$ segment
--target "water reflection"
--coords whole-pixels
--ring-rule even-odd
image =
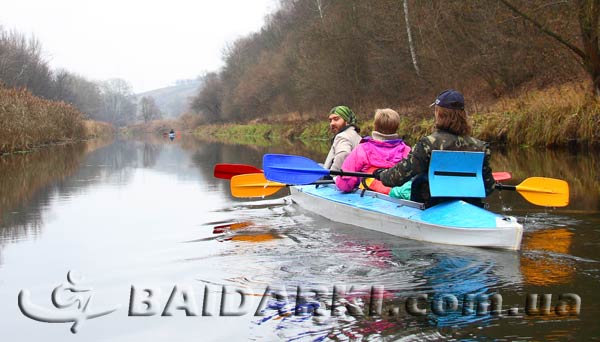
[[[486,300],[484,296],[493,294],[519,282],[518,257],[512,253],[470,253],[467,249],[441,248],[434,251],[416,244],[410,248],[410,241],[401,247],[378,241],[373,245],[341,243],[340,249],[333,249],[329,257],[334,257],[338,253],[350,257],[342,251],[345,246],[354,254],[363,254],[364,260],[348,259],[334,270],[324,268],[322,273],[327,274],[326,281],[288,286],[282,291],[280,287],[272,292],[273,296],[264,312],[265,317],[255,321],[257,328],[253,329],[254,338],[272,340],[276,336],[285,340],[302,341],[331,341],[349,339],[376,339],[382,336],[392,339],[409,338],[441,337],[439,329],[450,328],[454,329],[475,324],[479,326],[490,324],[497,319],[490,313],[477,315],[478,306]],[[407,303],[419,297],[418,306],[423,315],[408,311]],[[299,296],[298,288],[304,286],[304,290],[323,289],[319,296],[309,293]],[[376,315],[370,315],[376,301],[381,301],[381,311]],[[334,286],[344,288],[346,292],[336,296]],[[381,291],[381,295],[373,294],[374,287]],[[456,300],[455,307],[447,302]],[[378,236],[369,236],[374,240],[378,240]],[[351,232],[346,238],[353,239]]]
[[[600,166],[600,156],[596,153],[586,153],[586,151],[540,150],[532,149],[512,149],[493,154],[492,164],[493,170],[504,170],[512,172],[514,184],[533,176],[540,176],[563,179],[569,183],[570,191],[570,204],[567,210],[592,211],[596,213],[600,212],[600,180],[597,176],[597,171]],[[524,203],[523,208],[540,210],[534,206]]]
[[[81,143],[45,148],[23,155],[11,155],[0,157],[0,247],[7,242],[14,242],[35,237],[42,232],[45,218],[43,212],[47,207],[49,202],[57,198],[67,200],[88,187],[101,183],[124,184],[130,180],[134,169],[138,167],[153,168],[163,148],[160,141],[141,141],[128,140],[115,142],[111,139],[99,139]],[[178,149],[170,156],[176,159],[181,159],[182,151]],[[184,169],[174,167],[167,172],[176,172]],[[3,258],[0,253],[0,265]]]
[[[570,254],[574,233],[565,228],[550,228],[552,229],[539,230],[531,233],[524,236],[522,249],[525,251],[521,260],[521,271],[527,284],[541,286],[549,286],[559,284],[566,284],[572,281],[575,274],[575,266],[573,261],[563,257]]]
[[[268,285],[274,289],[261,318],[257,319],[251,337],[258,340],[274,340],[278,339],[300,341],[354,339],[370,339],[382,336],[393,338],[440,336],[438,329],[491,324],[496,320],[490,315],[464,314],[461,308],[445,314],[432,313],[431,304],[444,295],[452,295],[462,303],[465,295],[481,296],[516,290],[522,281],[519,255],[513,252],[435,245],[400,239],[390,239],[387,235],[349,226],[337,224],[303,211],[287,199],[282,199],[241,202],[232,208],[223,208],[223,214],[232,213],[230,222],[209,221],[202,226],[227,238],[197,241],[201,250],[218,241],[235,244],[233,250],[225,250],[216,258],[228,265],[228,278],[215,277],[199,268],[200,282],[211,284],[244,286],[252,289],[253,293],[262,294]],[[422,317],[409,314],[404,308],[407,300],[422,294],[429,294],[429,299],[420,305],[428,308],[428,313]],[[368,313],[373,285],[384,290],[381,296],[383,317],[370,317]],[[324,289],[319,297],[309,295],[301,300],[301,307],[307,314],[298,315],[298,288],[312,289],[317,288]],[[333,286],[344,286],[348,292],[341,303],[333,304]],[[331,311],[338,306],[344,307],[344,315],[332,316]],[[185,260],[198,267],[201,257]],[[314,314],[320,310],[324,310],[321,315]],[[358,311],[366,314],[357,316]]]
[[[437,245],[401,239],[330,221],[306,211],[292,203],[286,191],[261,200],[231,199],[227,181],[212,178],[215,163],[242,163],[260,167],[263,153],[287,153],[307,156],[315,160],[324,159],[324,152],[314,151],[301,144],[253,147],[201,142],[184,135],[172,142],[164,137],[118,140],[112,144],[85,148],[72,146],[51,153],[0,159],[1,249],[7,257],[1,269],[0,294],[14,301],[15,289],[24,285],[51,289],[58,274],[64,275],[65,268],[76,267],[98,277],[94,289],[127,295],[132,284],[168,284],[182,283],[238,286],[252,290],[256,300],[268,286],[280,293],[268,301],[262,317],[247,317],[247,324],[232,324],[225,318],[182,320],[132,320],[116,315],[85,327],[99,336],[96,340],[142,341],[155,333],[176,340],[191,340],[195,332],[209,335],[206,340],[222,340],[222,332],[213,327],[219,324],[236,339],[252,338],[256,340],[427,340],[557,339],[566,333],[594,336],[597,295],[600,238],[597,196],[598,179],[589,174],[567,171],[598,167],[598,157],[577,155],[572,166],[561,165],[573,156],[524,150],[493,154],[494,169],[513,172],[514,184],[529,176],[537,175],[568,179],[579,177],[572,185],[572,204],[564,209],[542,209],[528,205],[518,194],[502,192],[489,200],[493,209],[516,215],[526,228],[522,251],[517,252]],[[521,304],[525,293],[574,292],[582,296],[590,312],[576,323],[539,318],[515,319],[463,313],[464,296],[502,295],[505,304]],[[417,306],[428,311],[422,316],[407,313],[406,302],[421,295],[429,296]],[[296,315],[297,288],[325,288],[322,297],[307,290],[299,305],[307,315]],[[15,318],[7,337],[16,337],[29,324]],[[382,305],[380,317],[369,315],[373,292]],[[333,286],[345,286],[346,294],[333,301]],[[431,305],[442,298],[447,312],[434,312]],[[3,317],[17,317],[11,308],[3,307]],[[50,331],[51,340],[61,340],[56,330]],[[454,296],[460,308],[450,310]],[[38,265],[25,260],[45,260]],[[536,168],[528,163],[540,163],[544,166]],[[331,314],[315,315],[321,309]],[[208,328],[198,332],[197,324]],[[179,329],[187,323],[192,329]]]
[[[95,140],[97,141],[44,148],[24,155],[7,155],[0,158],[0,251],[2,251],[2,246],[8,242],[15,242],[36,236],[40,233],[44,223],[42,212],[51,198],[56,196],[60,198],[65,197],[77,189],[73,187],[69,178],[73,176],[78,169],[85,155],[110,143],[110,140]],[[0,263],[2,263],[2,257],[0,253]]]

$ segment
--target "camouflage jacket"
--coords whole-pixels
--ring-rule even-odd
[[[459,136],[442,130],[438,130],[432,134],[421,139],[417,142],[408,156],[391,168],[381,173],[380,177],[383,184],[390,187],[401,185],[410,180],[417,175],[428,172],[431,155],[432,150],[470,151],[485,152],[483,167],[483,177],[487,196],[493,191],[494,182],[490,165],[490,152],[487,143],[469,136]]]

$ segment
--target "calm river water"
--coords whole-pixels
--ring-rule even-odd
[[[297,146],[250,147],[199,142],[185,136],[172,142],[167,139],[121,140],[50,148],[21,156],[0,157],[0,335],[4,341],[305,341],[541,341],[600,340],[600,180],[597,172],[600,162],[598,154],[523,150],[495,152],[493,160],[494,171],[511,171],[514,179],[506,183],[515,184],[532,175],[566,179],[571,185],[571,203],[567,208],[549,209],[533,206],[514,192],[495,193],[490,200],[490,209],[516,216],[526,229],[521,252],[445,246],[412,241],[325,220],[292,204],[286,189],[274,196],[258,200],[232,199],[227,182],[212,177],[214,163],[244,163],[260,167],[262,155],[267,152],[304,155],[320,161],[325,155]],[[503,315],[486,312],[485,298],[502,299]],[[539,310],[525,312],[527,297],[537,293]],[[575,314],[575,299],[582,299],[579,314]],[[409,310],[414,301],[421,314]],[[562,303],[567,312],[554,310]]]

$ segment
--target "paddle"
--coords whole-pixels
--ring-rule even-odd
[[[214,168],[214,177],[224,179],[230,179],[234,176],[243,174],[254,173],[260,173],[263,171],[251,165],[239,164],[216,164]]]
[[[541,177],[531,177],[526,179],[518,185],[513,185],[495,184],[495,188],[499,190],[509,190],[516,191],[531,203],[542,206],[555,207],[563,207],[568,205],[569,201],[569,189],[567,181],[557,179]]]
[[[252,173],[248,174],[237,175],[231,178],[230,188],[233,196],[240,198],[265,197],[274,194],[283,188],[289,186],[286,184],[270,181],[266,179],[263,173]],[[324,180],[311,183],[312,184],[332,184],[334,180]]]
[[[263,167],[266,179],[274,181],[296,185],[300,185],[309,184],[327,175],[338,175],[373,178],[373,175],[369,173],[351,172],[337,171],[326,169],[312,160],[304,157],[298,156],[278,154],[265,154],[263,157]]]
[[[326,169],[317,163],[305,157],[288,155],[272,154],[266,154],[263,158],[263,164],[265,176],[268,180],[291,184],[308,184],[326,175],[343,175],[369,178],[373,178],[373,174],[367,173],[336,171]],[[543,206],[558,207],[568,205],[569,194],[567,182],[557,179],[538,177],[532,177],[515,186],[496,184],[496,189],[517,191],[528,201],[534,204]]]
[[[512,176],[510,172],[492,172],[492,175],[495,181],[498,182],[509,180],[513,177]]]
[[[253,166],[244,164],[216,164],[214,168],[214,177],[222,179],[231,179],[233,176],[251,173],[262,173],[263,171]],[[508,180],[512,178],[511,172],[493,172],[493,176],[494,180],[498,182]]]

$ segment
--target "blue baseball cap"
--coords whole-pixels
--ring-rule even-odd
[[[431,106],[437,105],[438,106],[450,109],[464,110],[464,99],[463,95],[459,92],[453,89],[449,89],[440,93],[437,97],[434,103],[431,104]]]

